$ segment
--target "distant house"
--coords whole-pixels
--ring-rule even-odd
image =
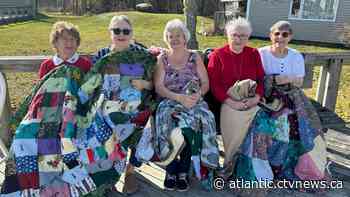
[[[35,16],[37,12],[37,6],[36,4],[37,0],[0,0],[0,24],[11,22],[19,20],[29,19]]]
[[[275,22],[279,20],[287,20],[291,23],[295,32],[294,39],[299,40],[313,41],[322,42],[343,44],[346,26],[350,26],[350,0],[221,0],[226,6],[226,11],[235,10],[231,12],[236,16],[239,15],[246,16],[250,21],[253,27],[253,36],[262,37],[267,37],[268,35],[270,26]],[[236,6],[231,6],[235,4]]]

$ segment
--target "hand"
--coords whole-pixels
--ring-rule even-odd
[[[230,98],[228,98],[223,102],[228,105],[233,109],[235,110],[242,111],[248,109],[248,105],[244,102],[239,101],[235,101]]]
[[[189,95],[191,96],[185,95],[179,95],[177,101],[178,99],[178,102],[182,104],[184,106],[189,109],[193,107],[197,102],[199,99],[198,94],[193,94],[195,95]]]
[[[290,83],[290,77],[289,77],[285,75],[279,75],[275,77],[276,81],[277,86],[278,85],[282,85],[285,84]]]
[[[248,98],[243,100],[244,103],[246,104],[247,108],[248,109],[253,107],[257,105],[260,100],[260,96],[258,95],[253,96],[255,97]]]
[[[145,80],[139,79],[135,79],[131,81],[131,83],[134,87],[135,88],[141,91],[145,89],[150,89],[149,87],[151,86],[151,82]]]

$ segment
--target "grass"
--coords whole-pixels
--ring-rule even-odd
[[[56,14],[46,15],[40,15],[36,20],[0,26],[0,56],[25,55],[49,55],[54,53],[48,41],[49,34],[52,24],[58,21],[63,20],[71,22],[79,26],[82,39],[82,43],[79,49],[80,53],[93,53],[102,47],[108,46],[110,39],[107,29],[110,19],[117,13],[106,13],[100,15],[76,17],[77,16],[68,16]],[[165,44],[162,39],[163,29],[167,21],[171,19],[178,18],[183,19],[183,15],[173,14],[156,14],[136,12],[122,12],[116,14],[125,14],[130,18],[134,26],[134,39],[148,46],[153,45],[165,47]],[[36,74],[30,73],[8,73],[8,77],[12,107],[16,108],[22,97],[28,93],[32,85],[31,81],[36,80]],[[350,91],[348,87],[350,86],[350,66],[346,66],[343,70],[340,85],[340,90],[338,94],[337,108],[336,112],[345,120],[350,121]],[[329,52],[346,51],[346,49],[334,47],[312,45],[305,43],[298,42],[290,44],[290,47],[295,48],[302,52]],[[219,47],[225,44],[226,40],[225,36],[207,36],[197,35],[200,49],[204,49],[210,47]],[[213,25],[212,19],[202,17],[198,17],[197,31],[204,27],[210,29]],[[255,47],[261,47],[269,44],[269,41],[260,39],[251,39],[249,45]],[[314,88],[306,91],[308,95],[314,96],[316,89]]]

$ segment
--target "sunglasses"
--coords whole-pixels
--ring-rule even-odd
[[[123,35],[130,35],[130,34],[132,30],[130,29],[126,29],[114,28],[110,30],[114,32],[112,33],[115,35],[125,34]]]
[[[277,37],[281,35],[282,35],[282,37],[286,38],[291,34],[288,32],[274,32],[273,35]]]

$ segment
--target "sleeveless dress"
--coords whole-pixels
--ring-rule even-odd
[[[178,102],[176,101],[164,98],[160,103],[157,109],[156,116],[156,136],[155,141],[156,151],[160,159],[162,159],[164,151],[159,151],[166,149],[171,150],[168,137],[170,133],[174,128],[179,127],[182,131],[185,138],[193,138],[186,141],[191,142],[191,150],[192,157],[198,157],[201,165],[212,169],[218,167],[218,161],[219,155],[218,146],[216,140],[216,130],[215,119],[206,102],[201,98],[195,106],[190,109],[188,109]],[[198,89],[200,81],[196,68],[196,64],[195,60],[196,54],[191,51],[187,62],[182,69],[176,69],[171,65],[169,63],[167,54],[161,54],[161,57],[165,66],[164,86],[175,93],[188,94],[189,83],[190,84],[198,87],[193,89]]]

